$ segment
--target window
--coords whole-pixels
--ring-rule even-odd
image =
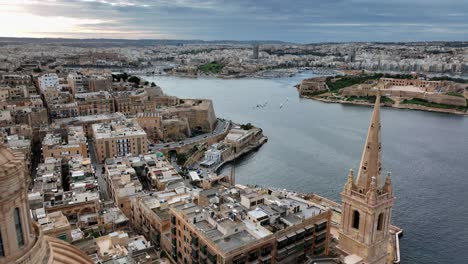
[[[358,229],[359,229],[360,214],[356,209],[353,213],[353,228]]]
[[[19,208],[15,208],[14,211],[14,219],[16,231],[18,246],[20,246],[20,247],[24,245],[24,238],[23,233],[21,220],[20,215]]]
[[[5,256],[4,250],[2,236],[0,232],[0,257],[3,256]]]
[[[377,228],[378,231],[381,231],[383,227],[383,223],[384,217],[383,213],[380,213],[378,217]]]

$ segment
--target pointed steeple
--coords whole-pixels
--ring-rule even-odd
[[[380,119],[380,95],[378,94],[376,98],[375,104],[369,128],[366,141],[361,160],[358,175],[356,181],[357,189],[363,193],[366,193],[371,187],[372,177],[376,177],[375,182],[376,186],[380,186],[381,157],[381,151],[380,130],[381,126]]]

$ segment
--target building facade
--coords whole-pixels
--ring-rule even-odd
[[[39,79],[37,79],[39,90],[40,88],[41,93],[46,90],[50,87],[57,87],[59,84],[59,79],[56,73],[47,73],[37,78]]]
[[[148,150],[148,142],[146,133],[139,125],[131,121],[125,120],[110,123],[96,124],[92,124],[93,132],[93,139],[98,161],[101,163],[105,161],[106,158],[119,157],[129,154],[135,154],[137,155],[146,153]]]

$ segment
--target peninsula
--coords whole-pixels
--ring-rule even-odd
[[[370,105],[374,103],[377,94],[382,95],[382,102],[385,106],[397,108],[439,112],[449,113],[463,115],[467,115],[468,107],[468,80],[445,77],[440,77],[428,78],[424,75],[420,75],[416,73],[395,75],[378,73],[367,73],[359,71],[348,71],[346,75],[340,76],[319,77],[304,79],[300,84],[296,85],[300,97],[316,100],[329,103],[336,103],[366,105]]]

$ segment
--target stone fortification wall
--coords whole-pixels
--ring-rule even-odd
[[[392,90],[382,89],[380,91],[381,95],[389,96],[393,96],[407,98],[414,98],[426,100],[430,102],[441,104],[453,105],[460,106],[466,106],[467,104],[465,98],[461,97],[435,93],[426,93],[410,91],[406,91]],[[349,87],[340,90],[340,94],[343,96],[356,96],[360,97],[373,96],[377,95],[378,90],[374,89],[358,89]]]

